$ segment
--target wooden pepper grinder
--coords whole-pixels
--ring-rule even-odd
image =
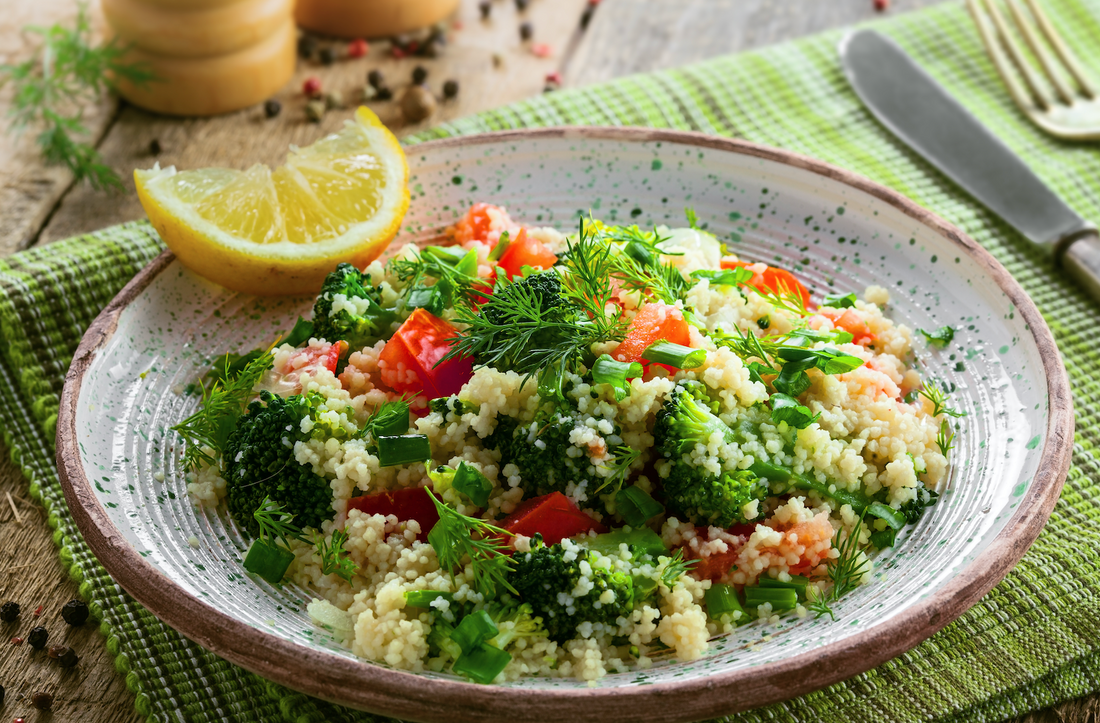
[[[323,34],[347,38],[369,38],[398,35],[430,26],[453,13],[459,5],[459,0],[298,0],[295,12],[298,24],[304,28]]]
[[[158,78],[141,87],[119,79],[118,90],[123,97],[141,108],[172,115],[207,116],[238,110],[266,100],[291,79],[295,65],[297,35],[293,17],[294,0],[102,0],[104,16],[122,44],[130,47],[125,60],[144,63]]]

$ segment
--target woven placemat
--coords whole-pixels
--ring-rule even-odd
[[[794,150],[852,169],[899,191],[963,228],[994,254],[1030,293],[1052,328],[1070,374],[1078,420],[1073,465],[1061,499],[1040,538],[1006,580],[957,621],[915,649],[867,673],[808,696],[736,716],[735,721],[819,720],[824,721],[997,721],[1100,690],[1100,420],[1100,353],[1093,339],[1100,324],[1100,310],[1013,231],[988,214],[876,124],[847,87],[836,57],[837,32],[754,52],[719,59],[679,70],[629,78],[590,88],[558,92],[435,128],[408,142],[490,130],[560,124],[640,125],[694,130],[737,137]],[[154,721],[374,721],[380,719],[294,693],[229,664],[179,636],[140,607],[114,583],[89,552],[67,510],[52,457],[57,407],[64,372],[85,328],[127,280],[163,248],[148,224],[135,222],[32,250],[0,261],[0,393],[5,442],[47,513],[61,556],[101,624],[109,648],[143,715]],[[877,23],[1023,157],[1056,192],[1085,217],[1100,221],[1100,145],[1063,143],[1039,133],[1015,110],[980,46],[975,30],[961,5],[949,4]],[[1047,0],[1051,16],[1087,65],[1100,70],[1100,0]]]

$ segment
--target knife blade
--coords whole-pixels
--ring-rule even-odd
[[[1018,156],[957,101],[894,42],[876,31],[863,29],[851,32],[841,40],[839,51],[847,78],[860,99],[884,126],[944,174],[1039,247],[1048,250],[1093,297],[1100,300],[1100,240],[1095,227],[1066,205]]]

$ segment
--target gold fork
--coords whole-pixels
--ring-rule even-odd
[[[968,7],[993,62],[1017,105],[1037,125],[1048,133],[1062,138],[1078,140],[1100,138],[1100,94],[1036,0],[1025,0],[1031,17],[1026,14],[1019,0],[1004,0],[1016,27],[1014,32],[999,5],[999,0],[967,0]],[[1024,46],[1019,42],[1018,35],[1024,39]]]

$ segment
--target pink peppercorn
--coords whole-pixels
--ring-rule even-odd
[[[545,78],[546,82],[552,84],[561,85],[562,81],[561,73],[555,71],[554,72],[548,73]]]
[[[322,85],[320,80],[312,75],[303,82],[303,93],[308,96],[312,97],[320,94]]]
[[[875,10],[879,12],[885,11],[889,6],[889,0],[873,0],[873,5]]]
[[[553,53],[553,49],[549,44],[543,43],[536,43],[531,46],[531,52],[536,56],[542,58],[549,58]]]
[[[369,50],[369,46],[366,40],[360,38],[350,42],[348,46],[348,56],[352,58],[359,58],[368,54]]]

